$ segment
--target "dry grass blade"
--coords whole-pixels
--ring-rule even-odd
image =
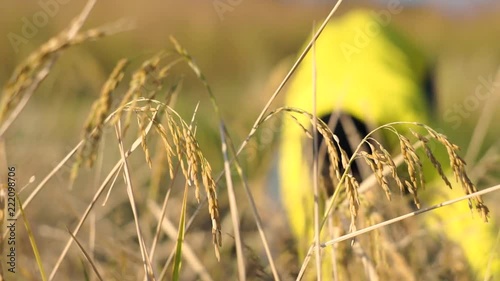
[[[98,270],[95,263],[93,262],[91,257],[87,252],[83,246],[73,234],[67,228],[68,233],[73,239],[91,266],[98,279],[102,281],[104,280]]]
[[[86,42],[93,41],[105,37],[118,33],[122,32],[129,31],[135,28],[135,24],[132,20],[123,19],[112,23],[103,25],[96,28],[88,29],[90,30],[83,31],[75,35],[75,37],[67,43],[62,46],[64,48],[80,44]]]
[[[168,188],[164,198],[160,215],[158,215],[157,207],[154,203],[154,201],[148,201],[148,206],[151,210],[151,208],[157,208],[151,211],[158,221],[157,227],[151,247],[150,251],[150,255],[151,259],[153,259],[160,234],[163,223],[162,225],[163,219],[167,220],[166,215],[167,207],[171,192],[175,182],[176,177],[171,178],[170,186]],[[167,235],[174,241],[177,231],[173,231],[171,232],[167,232]],[[176,164],[175,174],[176,176],[179,169],[179,164]],[[163,272],[162,272],[158,280],[164,280]],[[171,259],[169,258],[166,264],[167,267]],[[185,245],[185,248],[189,246]],[[172,258],[174,253],[172,252]]]
[[[160,236],[161,230],[161,223],[160,223],[165,217],[168,204],[168,200],[169,200],[172,189],[173,182],[169,188],[168,188],[164,198],[160,214],[157,218],[158,222],[157,226],[151,246],[149,253],[150,258],[153,260]]]
[[[184,243],[182,253],[183,257],[189,265],[191,269],[195,271],[198,275],[201,280],[206,281],[211,281],[213,280],[208,271],[201,261],[197,256],[195,252],[189,244]],[[148,208],[152,213],[158,221],[159,226],[167,235],[170,239],[175,240],[177,235],[178,231],[175,226],[168,218],[164,217],[163,212],[154,202],[148,200]],[[167,260],[161,274],[158,279],[161,280],[165,280],[165,275],[169,264],[172,259],[175,252],[172,252],[171,256]]]
[[[313,154],[312,181],[314,199],[313,210],[313,218],[315,241],[315,254],[316,268],[317,280],[320,281],[322,280],[322,272],[321,268],[322,262],[322,257],[320,245],[320,231],[319,226],[320,208],[319,204],[320,202],[318,176],[319,178],[318,165],[318,153],[319,155],[318,148],[319,144],[318,142],[317,119],[316,88],[316,72],[315,41],[314,39],[311,47],[312,61],[312,78],[313,82],[312,89],[312,102],[313,110],[312,114],[313,140]]]
[[[123,164],[122,160],[119,160],[108,174],[101,185],[97,190],[94,195],[91,201],[82,215],[77,225],[72,232],[73,236],[77,235],[86,219],[90,213],[97,201],[113,178],[115,178],[120,169],[122,168]],[[66,255],[71,245],[73,240],[69,239],[66,244],[63,250],[55,264],[49,277],[49,280],[53,280],[53,279]],[[130,149],[125,153],[125,157],[128,157],[140,144],[141,140],[140,138],[135,140]],[[151,121],[146,128],[147,133],[151,129],[152,123]],[[79,145],[83,144],[83,139],[79,144],[72,152],[76,152],[79,146]],[[106,123],[111,119],[112,115],[106,119]],[[55,169],[50,173],[54,174],[58,171]],[[42,182],[37,189],[41,189],[43,181]],[[44,180],[45,182],[49,179],[48,175]],[[64,164],[64,159],[58,166]],[[70,153],[65,159],[70,157],[71,155]],[[153,117],[153,118],[157,115],[154,115]]]
[[[42,281],[46,281],[47,280],[44,268],[43,267],[43,262],[41,258],[35,238],[30,226],[28,219],[21,204],[19,204],[20,208],[19,210],[23,219],[24,224],[27,231],[27,234],[34,254],[38,269],[39,269]],[[19,202],[21,203],[21,202],[20,198],[16,195],[15,199]]]
[[[176,247],[174,262],[173,267],[172,280],[176,281],[180,279],[180,271],[182,263],[182,251],[184,240],[185,235],[186,217],[187,198],[188,192],[188,187],[186,183],[184,190],[184,194],[182,202],[181,212],[179,220],[179,228],[176,241]]]
[[[122,136],[123,138],[120,121],[115,126],[115,130],[117,138],[123,164],[123,169],[127,187],[127,192],[133,215],[136,229],[138,242],[140,247],[145,273],[149,280],[156,280],[154,274],[152,267],[151,261],[147,252],[141,228],[139,223],[139,219],[138,212],[136,208],[136,201],[133,188],[132,183],[130,172],[123,145]],[[141,142],[142,144],[142,137]]]
[[[256,203],[249,186],[241,165],[238,160],[238,157],[234,157],[234,164],[239,177],[240,177],[243,186],[248,200],[250,204],[252,210],[252,214],[256,223],[260,238],[263,244],[265,253],[266,253],[273,276],[274,280],[281,280],[276,267],[269,245],[268,240],[264,231],[264,225],[258,211]],[[228,145],[234,155],[236,154],[236,150],[231,138],[230,139],[226,131],[225,134],[228,139]]]
[[[316,32],[311,40],[301,54],[297,59],[294,64],[291,68],[275,91],[269,99],[259,115],[256,119],[250,131],[245,139],[241,144],[237,150],[235,156],[238,156],[249,142],[252,137],[256,132],[258,128],[260,123],[262,123],[271,105],[283,88],[310,50],[314,43],[318,38],[340,5],[344,0],[339,0],[331,10]]]
[[[188,65],[193,71],[197,77],[201,82],[204,86],[207,91],[213,107],[216,112],[217,117],[220,119],[220,114],[217,102],[216,101],[208,82],[198,66],[194,61],[190,54],[189,54],[185,48],[183,48],[175,38],[171,36],[170,40],[174,46],[176,52],[186,61]]]
[[[83,141],[80,141],[51,171],[47,175],[35,188],[29,196],[24,201],[22,207],[26,208],[34,198],[41,190],[46,184],[67,162],[76,152],[81,145],[83,145]],[[6,230],[3,234],[3,238],[4,240],[7,234],[7,231]],[[15,216],[16,219],[19,216],[20,212],[18,211]]]
[[[120,159],[119,162],[115,165],[96,192],[95,192],[94,196],[80,219],[77,225],[72,232],[72,236],[77,235],[83,225],[83,224],[98,200],[108,185],[112,178],[114,178],[122,167],[122,163]],[[73,239],[69,239],[55,264],[49,277],[49,281],[53,279],[58,270],[70,247],[72,243]],[[140,145],[137,141],[137,146],[129,151],[128,155]]]
[[[331,240],[322,244],[323,247],[329,246],[347,240],[351,239],[360,235],[377,229],[403,220],[408,218],[428,212],[439,208],[454,204],[461,201],[476,197],[496,191],[500,189],[500,185],[496,185],[479,191],[450,200],[434,205],[430,207],[426,208],[400,216],[393,219],[387,220],[369,227],[362,229],[356,231],[345,235],[341,237]]]
[[[84,144],[78,151],[77,158],[73,166],[70,179],[72,183],[77,177],[79,168],[85,160],[88,166],[91,167],[95,160],[97,152],[97,145],[101,139],[105,122],[111,110],[112,100],[112,94],[113,92],[124,77],[124,70],[128,63],[128,60],[122,59],[117,64],[102,88],[99,99],[94,102],[86,122],[85,121],[83,136]]]
[[[299,273],[297,274],[296,281],[299,281],[303,279],[307,266],[308,265],[312,255],[313,247],[313,243],[309,248],[307,253],[301,266]]]
[[[119,177],[119,173],[115,173],[112,179],[109,184],[109,188],[107,193],[103,201],[102,206],[106,206],[114,187]],[[120,161],[118,166],[117,164],[114,168],[116,168],[119,170],[122,168],[121,163]]]
[[[354,241],[352,245],[353,251],[361,260],[363,265],[365,275],[368,281],[379,281],[379,277],[375,268],[374,260],[370,259],[370,258],[366,252],[362,247],[359,242]]]
[[[240,232],[239,215],[236,198],[232,181],[228,154],[227,149],[227,143],[225,137],[226,133],[225,129],[221,123],[220,125],[220,134],[222,137],[221,141],[224,164],[225,175],[227,186],[229,200],[231,216],[235,238],[236,249],[239,280],[246,280],[246,274],[244,254],[243,253],[242,240]]]

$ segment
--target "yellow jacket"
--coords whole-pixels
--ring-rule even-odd
[[[321,118],[333,112],[343,112],[375,126],[397,121],[411,121],[429,123],[430,117],[425,82],[427,70],[426,58],[416,47],[407,41],[390,25],[382,21],[373,12],[362,10],[352,12],[330,23],[315,43],[315,76],[317,116]],[[298,241],[299,253],[302,259],[313,239],[313,196],[311,174],[312,168],[305,158],[303,145],[305,136],[304,131],[292,118],[285,117],[281,145],[279,166],[281,193],[283,203],[287,212],[292,230]],[[431,219],[429,215],[425,217],[429,226],[435,225],[438,219],[448,220],[450,209],[462,219],[456,223],[451,222],[449,227],[445,226],[443,230],[449,238],[461,245],[473,270],[484,276],[488,261],[489,254],[493,249],[496,233],[493,224],[485,224],[479,218],[471,219],[470,211],[463,203],[437,211],[437,219]],[[313,69],[311,50],[291,80],[285,102],[286,106],[299,108],[312,113]],[[460,194],[461,188],[457,186],[452,193],[445,191],[431,197],[439,192],[423,192],[423,203],[438,203]],[[490,272],[500,279],[500,262],[498,256],[491,265]],[[311,125],[307,118],[297,117],[302,124]],[[469,236],[470,231],[475,232],[473,237]]]

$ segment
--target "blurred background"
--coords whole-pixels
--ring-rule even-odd
[[[160,50],[171,48],[168,36],[173,35],[190,53],[199,65],[217,96],[224,116],[228,117],[229,127],[236,138],[244,137],[255,118],[282,77],[278,74],[273,75],[280,64],[295,57],[310,33],[313,23],[321,22],[334,4],[330,1],[194,1],[181,2],[149,1],[138,3],[131,1],[110,1],[98,2],[84,28],[91,28],[125,18],[135,20],[136,26],[134,30],[71,48],[66,53],[30,103],[16,126],[24,135],[18,141],[23,145],[35,145],[30,141],[37,139],[37,147],[52,146],[57,138],[59,148],[74,143],[79,136],[79,128],[92,101],[98,96],[100,87],[119,58],[129,58],[138,63]],[[436,82],[439,96],[438,105],[443,114],[468,95],[473,94],[482,77],[487,80],[496,73],[500,58],[499,20],[500,6],[496,1],[393,1],[403,6],[401,12],[392,15],[394,23],[427,52],[436,65]],[[55,1],[57,9],[43,21],[36,18],[44,9],[43,2],[23,2],[1,1],[0,35],[5,39],[0,41],[0,83],[5,84],[17,64],[44,42],[64,28],[83,6],[84,1]],[[205,99],[205,95],[198,93],[202,89],[193,76],[187,73],[179,106],[191,112],[196,101]],[[340,6],[338,15],[358,6],[372,7],[376,11],[384,11],[392,1],[356,1],[356,6],[347,1]],[[23,155],[11,155],[16,159],[55,161],[60,158],[59,152],[34,158]],[[462,122],[465,124],[473,124],[485,103],[481,101]],[[44,117],[44,126],[37,126],[30,121],[29,112],[40,112]],[[50,115],[61,112],[72,114],[71,118],[57,119]],[[22,34],[30,23],[34,25],[35,32],[29,30],[30,39]],[[202,103],[201,114],[211,114],[210,109]],[[43,153],[46,149],[19,153]],[[9,137],[15,137],[14,132],[10,132]]]
[[[136,29],[73,47],[67,50],[5,136],[8,163],[17,167],[20,186],[25,185],[33,174],[39,181],[68,153],[81,138],[83,125],[92,103],[99,95],[101,87],[119,59],[130,58],[133,69],[160,50],[173,49],[168,36],[174,36],[193,57],[200,67],[218,100],[221,113],[237,146],[246,137],[259,113],[283,77],[310,34],[313,24],[321,23],[335,3],[324,0],[265,1],[261,0],[119,1],[98,1],[83,30],[125,18],[135,20]],[[425,51],[435,66],[438,114],[435,125],[447,134],[453,141],[466,149],[483,108],[491,103],[489,91],[500,90],[500,85],[492,83],[500,64],[500,2],[493,0],[377,1],[347,1],[341,5],[336,17],[354,8],[365,7],[382,12],[392,5],[401,5],[401,12],[391,14],[391,21]],[[0,1],[0,85],[5,85],[16,66],[43,43],[66,27],[84,5],[84,1],[41,0],[37,1]],[[49,184],[26,213],[35,221],[34,230],[44,250],[56,249],[54,255],[60,252],[62,240],[68,237],[64,226],[73,226],[85,207],[94,190],[76,189],[90,186],[84,171],[72,192],[67,189],[71,165],[67,165]],[[198,100],[200,104],[197,123],[200,146],[211,163],[215,174],[222,170],[218,124],[202,84],[187,68],[180,68],[176,75],[184,81],[175,107],[188,121]],[[274,200],[266,186],[274,162],[280,124],[271,124],[252,140],[242,159],[254,189],[260,194],[259,203],[270,210],[263,211],[264,218],[276,216],[284,218],[278,204],[267,204]],[[496,112],[481,152],[494,145],[498,147],[500,114]],[[21,265],[31,262],[22,258],[22,250],[29,256],[31,251],[27,241],[18,254]],[[111,131],[110,150],[115,160],[118,156]],[[147,172],[143,162],[136,165],[137,172]],[[284,220],[277,220],[277,228],[285,232]],[[487,197],[487,203],[500,196],[494,194]],[[490,203],[492,211],[498,214],[500,210]],[[20,226],[18,239],[22,239],[24,230]],[[478,95],[477,88],[490,89]],[[46,262],[49,267],[55,261],[49,257]],[[279,106],[282,100],[278,98],[274,107]],[[241,213],[250,213],[243,207]],[[280,240],[282,235],[270,239]]]

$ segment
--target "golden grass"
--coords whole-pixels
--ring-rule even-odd
[[[412,196],[416,207],[420,206],[417,190],[424,188],[423,162],[418,155],[416,146],[405,136],[398,131],[396,126],[418,127],[425,130],[431,139],[439,143],[446,149],[455,178],[462,186],[466,195],[477,192],[477,188],[470,180],[465,168],[465,162],[458,154],[459,147],[448,140],[446,136],[437,132],[429,126],[413,122],[397,122],[384,125],[370,132],[357,147],[355,152],[352,156],[348,156],[344,149],[340,146],[338,139],[331,131],[326,123],[320,119],[317,119],[317,130],[324,138],[330,163],[330,181],[336,186],[329,208],[330,212],[336,198],[344,184],[347,191],[350,204],[352,223],[354,222],[359,206],[359,199],[357,194],[354,190],[359,188],[359,184],[349,168],[357,157],[363,158],[372,171],[379,185],[383,190],[388,200],[392,199],[386,174],[390,175],[401,191],[408,191]],[[371,137],[375,132],[383,129],[388,129],[398,138],[403,161],[407,168],[407,174],[410,180],[405,180],[403,186],[402,175],[398,174],[397,169],[392,156],[379,142]],[[451,188],[451,184],[428,145],[429,139],[408,128],[416,140],[422,142],[426,155],[447,186]],[[266,121],[280,113],[288,113],[304,131],[307,137],[311,137],[311,133],[295,118],[294,114],[306,116],[312,124],[313,115],[300,109],[282,107],[271,113],[263,120]],[[487,223],[489,211],[481,197],[477,196],[472,199],[469,204],[470,209],[473,206]],[[364,144],[368,144],[371,152],[362,151],[361,148]],[[373,145],[369,141],[375,142],[377,146]],[[341,167],[336,163],[341,163]],[[388,169],[389,173],[384,171]]]
[[[408,247],[404,253],[395,246],[398,232],[378,227],[395,222],[387,219],[387,212],[399,210],[409,211],[408,205],[394,203],[388,204],[368,201],[362,185],[349,170],[353,162],[360,159],[364,161],[387,199],[393,199],[391,187],[410,194],[415,205],[419,209],[422,201],[418,193],[424,186],[422,150],[446,185],[452,186],[429,143],[439,143],[446,151],[455,178],[461,185],[472,207],[487,221],[489,211],[466,171],[465,161],[458,154],[458,146],[449,141],[446,136],[423,124],[401,122],[384,125],[376,130],[388,129],[398,139],[401,157],[395,157],[370,134],[363,139],[354,155],[347,155],[326,123],[301,109],[281,107],[269,113],[271,105],[300,61],[296,63],[261,112],[243,143],[236,149],[206,78],[187,51],[173,38],[173,51],[156,53],[128,76],[129,60],[119,60],[102,87],[100,95],[89,111],[80,142],[36,187],[23,203],[26,213],[36,196],[65,164],[74,159],[70,182],[75,181],[83,163],[92,168],[99,155],[98,147],[109,130],[115,128],[119,158],[96,190],[72,231],[48,278],[53,280],[68,256],[79,256],[69,251],[75,241],[92,273],[100,280],[119,279],[116,264],[129,265],[136,275],[129,279],[168,280],[183,280],[190,271],[181,269],[181,261],[185,260],[196,273],[190,279],[217,280],[226,278],[279,280],[298,273],[278,262],[283,254],[274,259],[272,252],[277,246],[270,246],[268,224],[273,224],[272,218],[261,216],[266,211],[259,208],[238,156],[256,133],[266,122],[284,113],[294,119],[308,137],[313,137],[308,124],[302,124],[300,115],[316,126],[318,133],[324,138],[330,165],[319,181],[321,185],[332,185],[334,193],[321,220],[320,228],[329,221],[330,227],[345,235],[331,241],[316,241],[318,246],[325,247],[370,231],[368,249],[361,236],[362,243],[353,243],[352,251],[342,246],[332,252],[334,267],[343,272],[362,269],[388,279],[399,277],[412,281],[412,271],[422,272],[417,262],[424,263],[426,257],[413,258]],[[4,88],[0,106],[0,137],[4,134],[46,77],[63,51],[75,45],[98,39],[128,28],[124,23],[89,30],[84,32],[79,31],[95,2],[90,0],[85,9],[68,28],[44,44],[16,68],[9,82]],[[173,107],[173,101],[180,88],[180,81],[169,85],[166,78],[182,60],[186,63],[206,88],[219,123],[224,169],[217,177],[213,176],[212,165],[205,155],[196,136],[196,109],[191,121],[187,121]],[[133,215],[129,219],[134,229],[133,240],[126,246],[141,254],[141,258],[129,257],[120,261],[117,251],[100,258],[97,252],[88,251],[87,241],[81,237],[90,213],[99,211],[97,203],[101,199],[106,204],[108,198],[102,199],[105,189],[116,194],[125,191]],[[166,177],[170,180],[168,186],[157,194],[164,194],[161,212],[156,204],[156,195],[147,204],[147,208],[141,205],[141,198],[131,155],[140,146],[144,155],[145,167],[153,170],[151,184],[162,188]],[[194,220],[207,202],[209,222],[216,259],[205,256],[206,243],[189,240],[188,233],[204,237],[199,230],[205,230],[203,219]],[[251,211],[257,230],[244,231],[238,186],[233,183],[231,166],[235,167]],[[231,213],[234,235],[237,262],[231,250],[222,247],[223,222],[227,208]],[[176,185],[185,186],[181,205],[168,198]],[[225,173],[229,204],[219,202],[221,179]],[[259,246],[244,241],[254,233],[259,236],[267,262],[258,254]],[[4,188],[0,188],[0,222],[3,222],[5,206]],[[191,189],[198,204],[195,211],[191,213],[187,198]],[[171,216],[179,211],[179,226],[176,230],[167,215]],[[137,129],[132,145],[128,146],[127,132]],[[120,99],[119,85],[129,78],[129,83]],[[112,190],[116,186],[124,185],[118,179],[123,173],[126,190]],[[165,249],[171,250],[171,258],[159,256]],[[392,270],[387,269],[389,261],[401,266]],[[342,222],[344,211],[350,219],[347,226]],[[130,233],[115,226],[114,232]],[[200,224],[198,231],[190,229],[193,224]],[[407,222],[406,232],[415,226]],[[228,264],[234,272],[225,274]],[[181,174],[183,183],[174,184]],[[28,238],[33,241],[36,234],[29,233]],[[330,215],[333,209],[339,210],[338,214]],[[50,255],[41,252],[42,260]],[[419,246],[427,246],[426,242],[419,241]],[[367,145],[369,150],[361,150],[362,145]],[[38,269],[43,272],[43,267],[39,261]],[[131,123],[135,116],[137,127]],[[373,260],[367,259],[366,255],[372,255]],[[438,208],[434,206],[421,212]],[[60,278],[75,278],[69,275]],[[400,166],[406,166],[403,173]]]

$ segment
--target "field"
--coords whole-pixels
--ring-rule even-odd
[[[52,1],[34,2],[1,1],[0,84],[3,88],[0,105],[0,172],[4,205],[9,206],[9,178],[15,179],[17,221],[14,230],[7,227],[13,221],[5,220],[3,247],[0,258],[3,280],[137,280],[155,276],[156,280],[236,280],[241,272],[243,254],[247,280],[276,280],[258,230],[265,232],[276,269],[283,280],[294,280],[300,268],[296,246],[287,224],[276,181],[276,166],[282,119],[275,118],[252,133],[252,127],[296,58],[314,25],[320,25],[334,4],[291,4],[286,1],[144,1],[101,1],[92,6],[82,1]],[[462,148],[460,154],[467,162],[467,172],[479,190],[499,185],[500,179],[500,133],[498,129],[500,96],[500,6],[493,4],[462,12],[453,12],[424,7],[403,7],[389,19],[426,52],[435,67],[437,110],[431,126]],[[381,280],[425,280],[474,280],[459,246],[421,231],[424,214],[361,236],[359,240],[370,245]],[[413,211],[395,191],[393,201],[379,203],[381,221]],[[500,198],[499,191],[483,195],[493,223],[499,223],[500,209],[496,203]],[[352,264],[343,266],[346,272],[363,272],[361,258],[352,256]],[[334,18],[357,7],[348,2],[341,5]],[[284,95],[278,95],[267,112],[281,107]],[[378,12],[386,11],[389,6],[365,4]],[[243,149],[236,162],[229,161],[241,145]],[[340,251],[348,251],[349,241],[339,243]],[[15,242],[15,251],[10,250],[9,235]],[[368,280],[362,273],[350,280]],[[2,215],[8,220],[14,217],[8,211]],[[88,17],[80,14],[88,6]],[[222,237],[222,248],[214,245]],[[467,210],[465,201],[456,204]],[[127,152],[132,146],[135,150],[126,158]],[[446,232],[445,222],[438,231]],[[79,14],[82,22],[73,21]],[[432,204],[423,200],[424,208]],[[385,251],[374,249],[386,245]],[[384,197],[383,191],[373,196]]]

